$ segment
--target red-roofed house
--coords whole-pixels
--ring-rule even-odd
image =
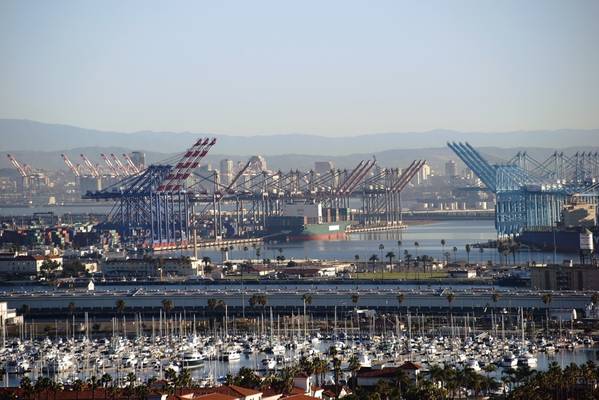
[[[360,369],[357,373],[357,383],[361,386],[374,386],[381,380],[391,383],[397,378],[399,370],[402,370],[408,377],[411,381],[416,381],[419,374],[423,367],[415,363],[408,361],[403,364],[399,367],[366,368]]]

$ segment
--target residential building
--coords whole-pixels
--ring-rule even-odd
[[[36,255],[20,255],[16,253],[13,255],[4,255],[0,257],[0,275],[36,275],[40,273],[43,263],[47,260],[56,262],[60,268],[62,265],[63,261],[62,257],[53,255],[46,256]]]

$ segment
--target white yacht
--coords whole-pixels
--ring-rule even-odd
[[[372,366],[372,362],[367,352],[362,352],[359,357],[359,362],[361,367],[370,367]]]
[[[203,363],[204,358],[202,354],[197,351],[187,351],[183,353],[181,360],[181,364],[184,369],[194,369],[203,367],[204,361]]]
[[[517,364],[520,365],[526,365],[531,368],[535,368],[537,365],[537,358],[529,352],[527,351],[518,357]]]
[[[470,369],[476,372],[479,372],[481,369],[479,364],[477,360],[473,359],[468,359],[464,367]]]
[[[241,359],[240,353],[236,350],[224,350],[222,354],[222,360],[231,362],[232,361],[237,361]]]
[[[267,369],[273,369],[275,368],[277,364],[276,360],[270,358],[266,358],[261,361],[263,366]]]
[[[502,359],[501,364],[501,366],[507,368],[511,368],[516,367],[518,363],[518,359],[512,354],[514,353],[506,353]]]

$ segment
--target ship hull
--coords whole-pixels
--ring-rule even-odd
[[[346,239],[346,233],[347,227],[352,223],[349,221],[340,221],[315,224],[307,224],[303,223],[303,219],[280,217],[271,217],[267,222],[268,229],[267,234],[273,237],[280,237],[285,240],[290,241],[330,240],[342,240]]]
[[[578,231],[556,230],[555,232],[551,231],[523,231],[518,237],[518,241],[522,243],[544,251],[553,251],[555,242],[556,251],[566,253],[578,253],[580,250],[580,234]]]

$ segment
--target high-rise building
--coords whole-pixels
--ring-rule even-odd
[[[145,153],[138,151],[134,151],[130,153],[130,156],[131,160],[137,168],[141,170],[145,168]]]
[[[333,162],[329,161],[316,161],[314,165],[314,170],[317,174],[324,175],[329,173],[334,167],[334,166]]]
[[[456,161],[450,160],[445,163],[445,175],[448,177],[454,177],[458,175],[457,172],[457,166],[455,162]]]
[[[232,160],[228,159],[224,159],[220,161],[220,174],[221,184],[225,185],[229,185],[233,178],[233,170],[234,164]]]

